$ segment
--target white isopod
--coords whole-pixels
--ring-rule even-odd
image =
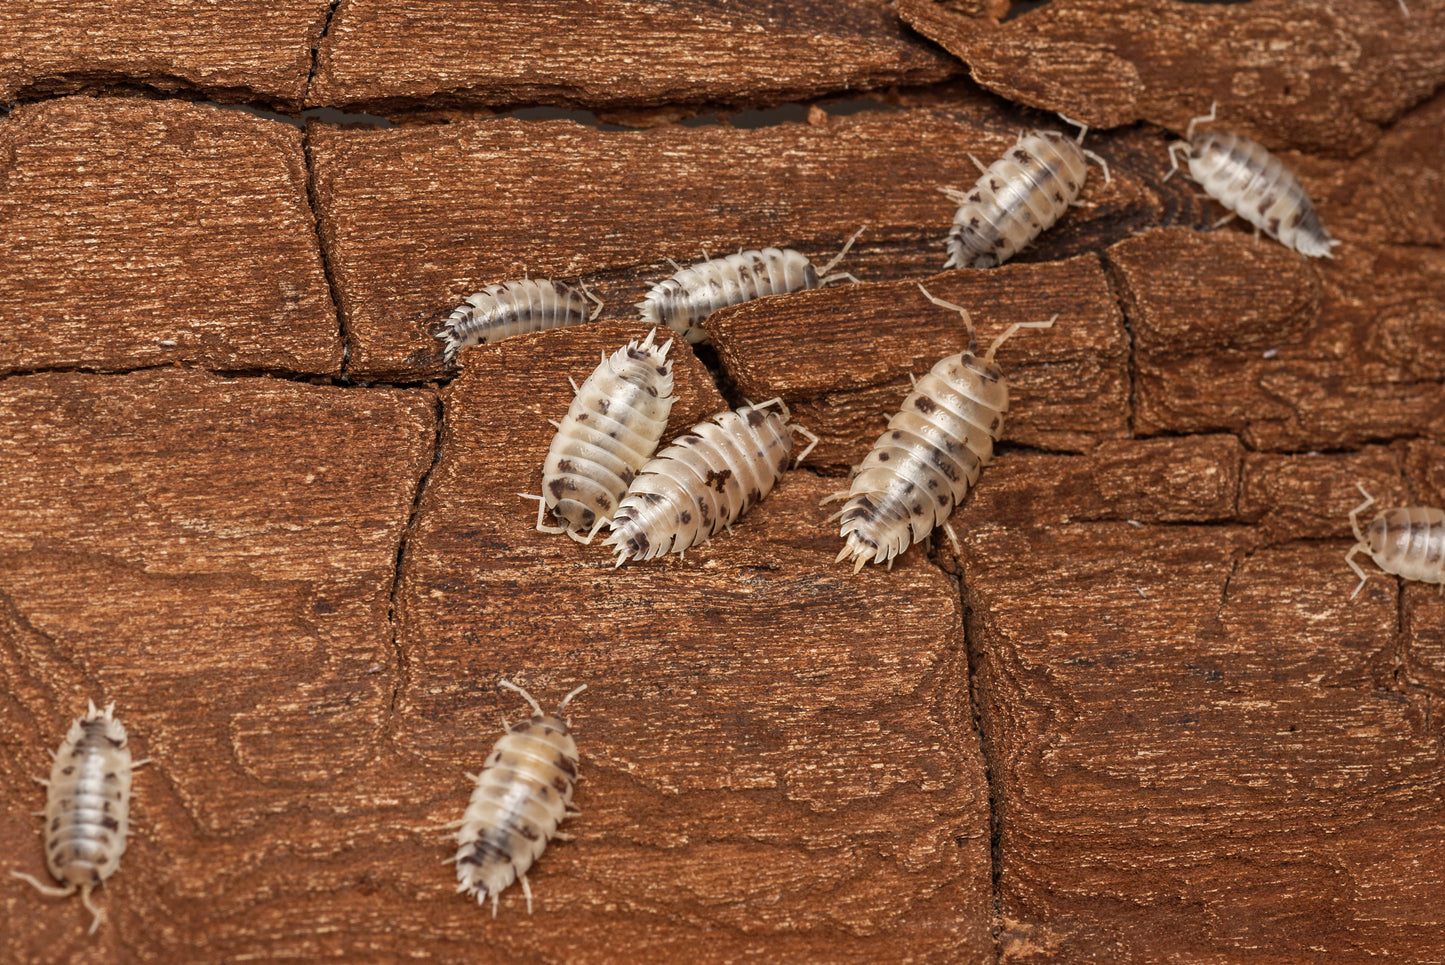
[[[1390,508],[1382,511],[1362,530],[1357,516],[1376,501],[1359,483],[1356,484],[1366,499],[1348,515],[1357,543],[1345,555],[1346,562],[1360,579],[1350,598],[1355,598],[1367,581],[1367,576],[1355,560],[1357,554],[1364,551],[1384,571],[1407,579],[1439,584],[1445,592],[1445,509],[1419,506]]]
[[[888,563],[942,524],[957,550],[958,540],[946,521],[991,459],[1009,405],[1005,376],[994,360],[997,350],[1022,328],[1050,328],[1056,320],[1016,323],[995,339],[982,358],[978,357],[972,322],[966,309],[935,297],[919,286],[934,304],[960,312],[969,333],[969,348],[938,361],[916,384],[862,463],[857,467],[848,490],[833,494],[822,502],[848,499],[841,510],[828,519],[842,519],[840,536],[846,541],[836,561],[851,557],[858,573],[867,562]]]
[[[1186,154],[1189,174],[1207,193],[1231,211],[1216,227],[1237,215],[1288,247],[1310,257],[1332,257],[1332,248],[1341,242],[1332,239],[1322,224],[1307,192],[1283,162],[1259,143],[1231,132],[1210,130],[1195,133],[1198,123],[1215,120],[1217,103],[1209,114],[1191,119],[1184,140],[1169,145],[1171,169],[1165,180],[1179,170],[1179,151]]]
[[[767,402],[718,413],[683,434],[646,464],[631,484],[613,520],[607,541],[618,552],[617,567],[631,559],[647,560],[672,552],[683,554],[690,547],[708,542],[719,530],[728,529],[754,504],[768,495],[789,466],[794,432],[811,443],[796,459],[800,462],[818,441],[815,435],[789,421],[790,414],[780,398]]]
[[[65,887],[53,887],[17,870],[10,874],[28,882],[45,894],[64,898],[79,890],[85,907],[94,915],[89,931],[95,933],[105,914],[91,902],[91,892],[117,870],[127,843],[132,770],[148,761],[133,762],[124,726],[113,715],[113,703],[99,712],[91,701],[86,715],[75,720],[56,753],[48,782],[47,806],[44,810],[46,861],[49,873]]]
[[[970,191],[964,192],[949,188],[940,189],[959,206],[945,244],[950,255],[944,268],[986,268],[1001,265],[1055,223],[1080,194],[1087,176],[1087,158],[1101,164],[1107,184],[1111,181],[1106,160],[1081,146],[1088,127],[1079,124],[1081,131],[1077,142],[1058,132],[1041,130],[1019,136],[1017,144],[986,169],[976,157],[968,155],[983,174]]]
[[[676,270],[672,276],[654,285],[636,306],[646,321],[655,325],[665,325],[694,344],[706,342],[708,337],[702,321],[718,309],[769,295],[819,288],[837,280],[859,280],[849,273],[830,274],[864,229],[860,228],[833,259],[819,271],[803,253],[791,248],[751,249],[704,261],[685,268],[670,262]]]
[[[567,720],[561,716],[568,703],[587,686],[582,684],[567,694],[554,712],[548,715],[525,689],[504,679],[498,685],[518,692],[533,707],[533,717],[510,726],[494,745],[480,774],[467,776],[476,784],[463,818],[456,824],[458,849],[454,857],[458,882],[457,892],[475,896],[481,905],[490,895],[496,917],[500,893],[520,878],[530,915],[532,896],[526,874],[553,837],[571,840],[556,829],[567,816],[577,813],[571,804],[578,775],[579,755]]]
[[[596,319],[604,303],[581,284],[575,288],[562,282],[548,279],[523,279],[490,285],[470,296],[446,319],[436,337],[444,341],[444,357],[449,363],[463,347],[492,342],[515,335],[581,324]]]
[[[600,365],[582,384],[555,435],[543,466],[542,496],[518,495],[539,500],[537,530],[546,533],[565,533],[582,543],[589,543],[599,529],[610,522],[631,481],[657,448],[674,402],[671,362],[665,358],[673,340],[654,346],[655,328],[643,341],[633,340],[609,357],[604,354]],[[550,510],[560,525],[545,526],[544,516]]]

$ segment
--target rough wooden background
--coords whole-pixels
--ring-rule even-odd
[[[106,0],[83,8],[26,0],[0,9],[0,167],[0,851],[8,867],[43,876],[36,776],[85,700],[115,701],[139,756],[130,850],[97,897],[110,919],[93,937],[82,909],[0,876],[0,961],[189,961],[1438,962],[1445,960],[1444,600],[1432,589],[1375,575],[1357,599],[1344,559],[1357,480],[1386,502],[1445,503],[1445,160],[1445,3],[1261,1],[1238,5],[1056,0],[1011,18],[1007,0],[585,3],[387,0],[214,5]],[[534,533],[531,504],[551,428],[599,354],[642,332],[631,305],[667,265],[745,246],[790,244],[823,261],[866,224],[845,265],[865,283],[759,301],[713,317],[714,349],[673,348],[680,392],[672,432],[739,398],[782,396],[823,443],[732,535],[679,558],[614,570],[606,550]],[[1011,322],[1060,315],[1002,350],[1015,401],[999,457],[953,521],[964,540],[853,575],[822,509],[920,372],[966,341],[957,319],[922,299],[917,282],[972,309],[985,339]],[[516,696],[495,690],[505,676],[549,703],[586,681],[572,712],[583,757],[579,816],[534,869],[535,915],[509,890],[498,918],[455,894],[446,832]],[[1033,107],[1081,118],[1114,172],[1033,247],[1000,270],[940,272],[952,206],[936,188],[964,185],[1023,128],[1059,123]],[[1301,176],[1342,247],[1316,264],[1234,226],[1208,231],[1220,212],[1167,170],[1166,144],[1216,99],[1222,124],[1266,140]],[[608,302],[598,324],[477,348],[446,369],[431,332],[463,295],[520,274],[585,278]],[[212,102],[295,112],[306,106],[382,112],[395,129],[256,117]],[[800,101],[808,119],[747,129],[667,120]],[[630,129],[494,116],[514,106],[585,108]]]

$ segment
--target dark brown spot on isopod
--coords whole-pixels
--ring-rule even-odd
[[[679,513],[678,518],[683,525],[689,524],[692,520],[692,513],[686,510],[684,510]]]
[[[914,406],[920,412],[927,414],[934,412],[937,408],[937,404],[932,400],[925,396],[918,396],[915,401]]]
[[[559,472],[568,473],[575,471],[575,464],[569,459],[564,458],[558,460],[557,468]]]
[[[705,485],[715,490],[720,493],[724,491],[727,481],[732,478],[733,474],[730,469],[724,469],[720,471],[709,469],[704,481]]]
[[[878,462],[886,462],[890,461],[891,455],[887,452],[881,452],[878,457]]]
[[[597,401],[597,409],[599,413],[606,415],[610,408],[610,400],[603,398],[599,398]]]
[[[1031,164],[1035,159],[1029,152],[1022,148],[1015,148],[1012,152],[1013,158],[1021,164]]]
[[[754,408],[749,410],[746,417],[749,427],[755,427],[763,423],[766,417],[765,413],[758,409]]]

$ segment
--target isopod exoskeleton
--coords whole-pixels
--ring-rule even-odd
[[[673,263],[676,273],[654,285],[636,306],[648,323],[667,326],[694,344],[707,341],[708,335],[702,323],[710,315],[719,309],[769,295],[819,288],[837,280],[858,281],[849,273],[830,274],[862,232],[861,227],[833,259],[819,271],[803,253],[791,248],[750,249],[708,260],[683,268]]]
[[[44,811],[46,863],[50,874],[66,887],[49,886],[30,875],[12,870],[12,876],[26,880],[44,894],[61,897],[80,891],[83,904],[93,915],[90,933],[95,933],[105,914],[91,902],[91,892],[117,870],[127,844],[132,770],[147,761],[133,762],[124,726],[113,717],[113,703],[99,712],[91,702],[86,715],[75,720],[54,756],[48,787],[47,805]]]
[[[1232,212],[1219,223],[1238,215],[1285,246],[1309,257],[1332,257],[1332,248],[1341,242],[1330,238],[1303,186],[1283,162],[1261,144],[1228,131],[1207,130],[1195,133],[1199,122],[1215,120],[1217,104],[1212,106],[1210,114],[1193,118],[1187,127],[1186,140],[1170,144],[1171,176],[1179,169],[1178,152],[1186,152],[1189,175],[1212,197]]]
[[[475,897],[480,905],[490,896],[496,917],[500,893],[520,878],[529,914],[532,910],[532,897],[526,874],[553,837],[567,838],[556,829],[569,814],[578,773],[579,755],[567,720],[561,716],[568,703],[587,686],[580,685],[565,696],[555,711],[548,715],[525,689],[504,679],[498,685],[518,692],[533,707],[533,716],[510,726],[494,745],[480,774],[467,776],[476,783],[467,808],[458,826],[455,861],[459,891]]]
[[[665,358],[673,340],[656,347],[654,329],[643,341],[633,340],[609,357],[604,355],[598,367],[582,384],[555,435],[544,463],[542,490],[536,527],[541,532],[566,534],[587,544],[601,527],[610,522],[630,483],[657,448],[674,402],[671,363]],[[544,526],[544,515],[549,509],[560,524],[556,526]]]
[[[958,207],[946,244],[949,256],[944,268],[986,268],[1001,265],[1055,223],[1080,194],[1087,176],[1087,159],[1093,159],[1103,167],[1107,185],[1111,181],[1106,161],[1081,146],[1086,129],[1083,125],[1077,142],[1060,132],[1040,130],[1020,136],[1016,144],[989,167],[972,158],[983,174],[969,192],[941,189]]]
[[[1439,584],[1445,589],[1445,509],[1430,507],[1396,507],[1383,510],[1362,530],[1357,516],[1376,501],[1359,483],[1356,484],[1366,499],[1349,514],[1351,526],[1357,542],[1345,555],[1346,562],[1359,577],[1359,582],[1351,596],[1353,600],[1369,579],[1354,558],[1360,552],[1366,552],[1383,571],[1407,579]]]
[[[444,343],[444,359],[450,363],[462,347],[492,342],[515,335],[581,324],[593,320],[602,309],[604,303],[583,286],[575,287],[549,279],[523,279],[490,285],[470,296],[448,316],[437,335]]]
[[[971,320],[965,309],[932,296],[920,287],[931,302],[961,313],[970,336],[967,350],[941,359],[920,379],[855,472],[848,490],[831,495],[823,503],[845,498],[848,502],[829,520],[841,518],[841,534],[846,543],[836,559],[853,558],[856,573],[868,562],[888,563],[942,524],[957,548],[957,540],[946,522],[990,460],[1008,408],[1008,390],[1004,374],[994,360],[997,350],[1022,328],[1050,328],[1056,320],[1012,324],[979,358]]]
[[[794,431],[812,442],[797,458],[800,462],[818,441],[812,433],[789,422],[789,413],[781,398],[718,413],[681,435],[644,466],[630,486],[612,522],[611,532],[605,542],[618,552],[617,567],[632,558],[645,561],[671,552],[682,553],[735,523],[750,507],[768,495],[786,470],[791,457]]]

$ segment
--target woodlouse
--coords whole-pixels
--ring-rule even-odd
[[[1015,145],[986,169],[976,157],[968,155],[983,174],[968,193],[949,188],[940,189],[959,206],[945,244],[950,255],[944,268],[985,268],[1001,265],[1052,225],[1076,200],[1087,178],[1087,159],[1093,159],[1103,167],[1107,185],[1111,181],[1106,160],[1081,146],[1087,127],[1080,125],[1081,131],[1077,142],[1056,131],[1039,130],[1021,135]]]
[[[751,249],[697,263],[685,268],[671,262],[676,271],[672,276],[654,285],[636,306],[649,324],[665,325],[694,344],[707,341],[708,335],[702,323],[715,310],[765,296],[818,288],[838,280],[859,281],[849,273],[830,274],[864,229],[860,228],[848,241],[837,255],[819,271],[803,253],[791,248]]]
[[[1383,571],[1407,579],[1439,584],[1445,592],[1445,509],[1419,506],[1390,508],[1380,511],[1366,528],[1361,527],[1357,516],[1376,501],[1359,483],[1356,484],[1366,499],[1348,515],[1357,542],[1345,555],[1346,562],[1360,579],[1351,596],[1352,600],[1366,584],[1368,577],[1355,560],[1357,554],[1364,551]]]
[[[644,466],[632,483],[613,520],[611,533],[605,542],[618,552],[617,567],[631,559],[648,560],[672,552],[682,554],[692,546],[705,543],[721,529],[729,529],[751,506],[768,495],[787,469],[792,449],[794,431],[812,443],[796,458],[800,462],[818,441],[812,433],[789,422],[790,414],[780,398],[716,414],[678,437]]]
[[[580,542],[589,543],[599,529],[610,522],[630,483],[657,448],[674,402],[671,362],[665,358],[673,340],[655,347],[656,328],[643,341],[633,340],[609,357],[604,354],[599,366],[582,384],[555,434],[543,467],[542,496],[519,495],[540,500],[536,528],[543,533],[565,533]],[[560,523],[555,526],[544,525],[544,516],[549,510]]]
[[[11,875],[26,881],[46,895],[65,897],[80,891],[83,904],[94,916],[88,932],[95,933],[105,914],[91,902],[92,891],[117,870],[127,843],[132,771],[149,761],[133,762],[124,726],[113,715],[114,702],[99,712],[91,701],[86,715],[75,720],[54,756],[48,787],[45,822],[47,868],[54,879],[65,883],[65,887],[52,887],[27,874],[12,870]]]
[[[522,279],[493,284],[470,296],[448,316],[436,337],[444,341],[444,357],[449,363],[464,346],[493,342],[515,335],[581,324],[595,319],[602,309],[603,302],[582,285],[575,287],[551,279]]]
[[[1179,170],[1179,152],[1186,152],[1189,174],[1209,195],[1231,211],[1216,227],[1238,215],[1291,249],[1310,257],[1333,257],[1332,248],[1341,243],[1331,238],[1318,217],[1312,201],[1294,174],[1262,144],[1231,132],[1208,130],[1196,133],[1197,124],[1216,119],[1217,103],[1212,105],[1210,114],[1191,119],[1184,140],[1172,143],[1168,148],[1171,164],[1170,177]]]
[[[494,745],[480,774],[467,776],[476,784],[457,833],[458,849],[454,857],[458,881],[457,891],[476,897],[479,905],[491,896],[494,918],[498,911],[500,893],[520,878],[529,915],[532,911],[532,896],[526,874],[552,838],[570,839],[556,829],[566,817],[577,812],[570,807],[578,775],[579,755],[568,722],[561,715],[570,701],[588,685],[580,685],[565,696],[554,712],[548,715],[525,689],[504,679],[498,685],[519,693],[533,708],[533,716],[510,726]]]
[[[1008,390],[1004,374],[994,360],[997,350],[1022,328],[1051,328],[1057,316],[1047,321],[1015,323],[996,338],[980,360],[972,322],[966,309],[935,297],[920,285],[924,295],[937,305],[959,312],[969,333],[969,348],[941,360],[918,382],[854,474],[849,489],[829,496],[823,503],[848,499],[841,510],[828,519],[842,519],[840,536],[846,541],[836,561],[851,557],[858,573],[868,561],[889,564],[913,543],[921,541],[942,524],[957,549],[958,540],[946,522],[990,460],[1008,408]]]

